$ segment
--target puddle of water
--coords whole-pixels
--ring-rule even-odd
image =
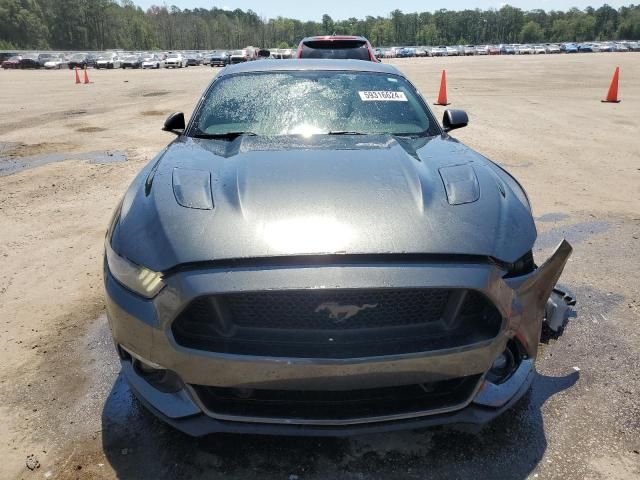
[[[609,222],[601,221],[587,221],[569,225],[556,227],[539,234],[535,244],[535,250],[542,250],[554,247],[560,243],[564,238],[573,245],[583,242],[594,235],[607,232],[611,226]]]
[[[167,114],[163,111],[155,110],[150,110],[148,111],[144,111],[139,114],[142,116],[163,116]]]
[[[536,218],[535,220],[539,222],[556,222],[564,220],[568,218],[569,216],[568,214],[557,212],[551,212],[553,213],[548,213]]]
[[[60,153],[42,154],[25,157],[12,157],[8,156],[14,148],[9,144],[0,144],[0,176],[7,176],[25,170],[42,166],[50,163],[74,159],[85,160],[90,163],[95,164],[101,164],[125,162],[127,159],[125,152],[114,150],[105,150],[71,154],[73,153]]]
[[[85,133],[93,133],[102,132],[106,130],[105,128],[97,127],[82,127],[76,129],[76,132]]]
[[[72,110],[63,112],[64,117],[83,115],[87,113],[87,111],[85,110]]]
[[[142,96],[145,97],[152,97],[168,95],[171,92],[165,91],[154,91],[156,92],[151,92],[143,94]]]

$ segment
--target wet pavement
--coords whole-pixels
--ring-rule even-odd
[[[488,425],[453,425],[422,430],[339,438],[295,438],[270,436],[221,434],[198,438],[191,438],[165,425],[142,407],[132,394],[121,375],[104,314],[95,320],[68,362],[82,366],[84,378],[90,379],[86,393],[69,417],[83,414],[100,420],[92,446],[74,446],[65,469],[58,464],[46,465],[45,470],[64,478],[74,478],[78,467],[89,478],[113,475],[121,479],[138,478],[322,479],[523,478],[634,478],[628,472],[640,472],[640,413],[637,400],[640,383],[640,356],[635,346],[638,338],[625,337],[625,327],[635,318],[637,303],[630,303],[626,295],[581,282],[569,266],[569,281],[578,298],[578,304],[562,336],[543,339],[537,364],[538,372],[530,390],[515,407]],[[589,250],[603,248],[602,231],[626,235],[626,227],[616,224],[595,228],[588,222],[571,222],[559,215],[540,233],[540,259],[551,251],[547,247],[561,230],[574,239],[579,257]],[[609,463],[621,469],[621,477],[594,476],[600,467],[607,473],[614,471]],[[71,426],[64,435],[70,435],[77,429]]]
[[[30,156],[14,155],[14,151],[19,149],[19,144],[0,143],[0,176],[5,176],[14,174],[24,170],[39,167],[51,163],[72,160],[83,160],[89,163],[98,164],[118,163],[126,161],[127,157],[125,152],[114,150],[92,151],[80,153],[51,153],[31,155]]]

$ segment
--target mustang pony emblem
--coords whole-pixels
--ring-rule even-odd
[[[341,323],[352,317],[353,317],[363,310],[376,308],[379,304],[364,304],[360,306],[356,305],[342,305],[336,302],[324,302],[315,309],[315,314],[324,311],[329,312],[329,317],[334,320],[334,323]]]

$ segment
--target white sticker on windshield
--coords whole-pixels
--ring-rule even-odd
[[[359,95],[362,101],[399,101],[406,102],[408,101],[404,93],[405,92],[393,91],[358,91]]]

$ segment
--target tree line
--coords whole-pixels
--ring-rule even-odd
[[[640,5],[630,5],[615,9],[606,4],[599,8],[573,9],[566,11],[524,10],[507,5],[499,9],[454,11],[443,9],[434,12],[404,13],[397,8],[386,17],[367,16],[363,19],[334,20],[326,13],[319,22],[280,17],[269,19],[262,18],[253,11],[196,8],[188,9],[154,6],[145,11],[128,0],[0,0],[0,49],[103,50],[117,48],[132,50],[234,49],[252,45],[266,48],[273,47],[283,48],[296,46],[302,37],[321,34],[343,34],[364,35],[376,46],[411,45],[527,43],[625,39],[640,40]]]

